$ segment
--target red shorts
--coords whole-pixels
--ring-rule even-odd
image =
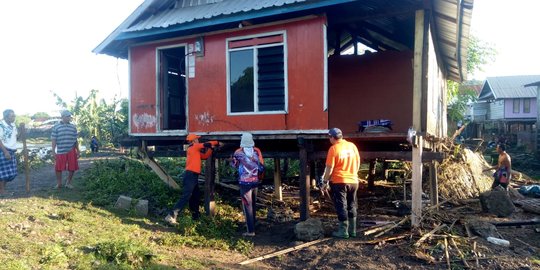
[[[67,153],[62,154],[58,154],[56,155],[55,168],[56,171],[64,171],[66,170],[71,171],[75,171],[79,169],[78,163],[77,154],[75,147],[74,147]]]

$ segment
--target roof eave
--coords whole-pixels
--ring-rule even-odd
[[[207,20],[199,20],[188,23],[184,23],[171,26],[164,28],[156,28],[142,31],[130,32],[125,31],[128,27],[138,19],[151,5],[153,1],[146,1],[131,15],[112,33],[97,47],[92,52],[105,54],[116,57],[123,58],[127,58],[128,44],[135,40],[144,39],[149,39],[153,37],[158,37],[164,35],[169,35],[185,31],[191,31],[203,28],[221,25],[225,25],[231,23],[285,14],[288,13],[298,12],[325,7],[347,3],[356,1],[354,0],[324,0],[322,1],[292,6],[287,5],[274,8],[270,8],[245,12],[241,12],[228,16],[224,16],[220,18],[211,18]]]

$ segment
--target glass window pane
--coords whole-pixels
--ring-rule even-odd
[[[233,51],[229,53],[230,67],[230,96],[231,112],[254,112],[254,84],[253,49],[247,49],[249,50]]]
[[[524,113],[530,113],[530,107],[531,99],[524,99],[524,109],[523,107]]]
[[[519,99],[514,99],[513,102],[513,113],[519,113],[520,101]]]

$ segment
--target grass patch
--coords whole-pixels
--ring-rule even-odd
[[[0,199],[0,225],[4,229],[0,236],[0,269],[174,269],[178,266],[182,269],[210,269],[221,264],[205,254],[212,254],[214,249],[226,253],[233,250],[232,254],[247,253],[253,248],[253,244],[239,237],[238,229],[239,219],[242,215],[239,208],[230,206],[223,202],[218,202],[217,215],[213,218],[204,216],[198,221],[191,220],[190,215],[183,215],[179,219],[180,225],[174,228],[163,226],[162,216],[153,214],[149,217],[139,217],[128,211],[121,211],[111,208],[120,194],[138,199],[147,199],[153,210],[165,209],[171,207],[179,197],[180,191],[173,191],[167,187],[145,166],[137,162],[118,160],[99,161],[78,177],[84,178],[76,181],[82,185],[77,190],[43,191],[33,197],[10,199]],[[179,162],[167,161],[165,166],[180,166]],[[233,256],[223,256],[230,261]],[[188,252],[178,252],[187,248]]]

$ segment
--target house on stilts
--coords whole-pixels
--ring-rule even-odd
[[[413,224],[417,224],[421,212],[422,166],[426,164],[433,168],[442,155],[437,151],[440,140],[446,136],[446,80],[463,81],[466,73],[466,58],[473,4],[473,0],[274,0],[257,1],[238,0],[146,0],[100,44],[93,52],[129,60],[129,136],[145,149],[152,145],[153,155],[170,155],[170,149],[180,149],[173,154],[177,156],[188,132],[231,143],[213,155],[212,159],[226,158],[238,145],[242,132],[251,132],[266,158],[274,158],[278,171],[280,158],[295,158],[300,160],[300,216],[303,221],[309,217],[310,187],[312,178],[322,173],[314,168],[318,161],[323,160],[330,145],[327,135],[328,128],[339,127],[347,139],[357,144],[363,161],[372,164],[378,160],[395,159],[412,161]],[[206,173],[205,204],[208,214],[213,212],[214,173]],[[430,177],[433,203],[437,200],[436,177]],[[275,173],[276,196],[280,196],[280,173]],[[206,162],[206,172],[215,172],[215,162]],[[413,130],[416,136],[408,136]]]

